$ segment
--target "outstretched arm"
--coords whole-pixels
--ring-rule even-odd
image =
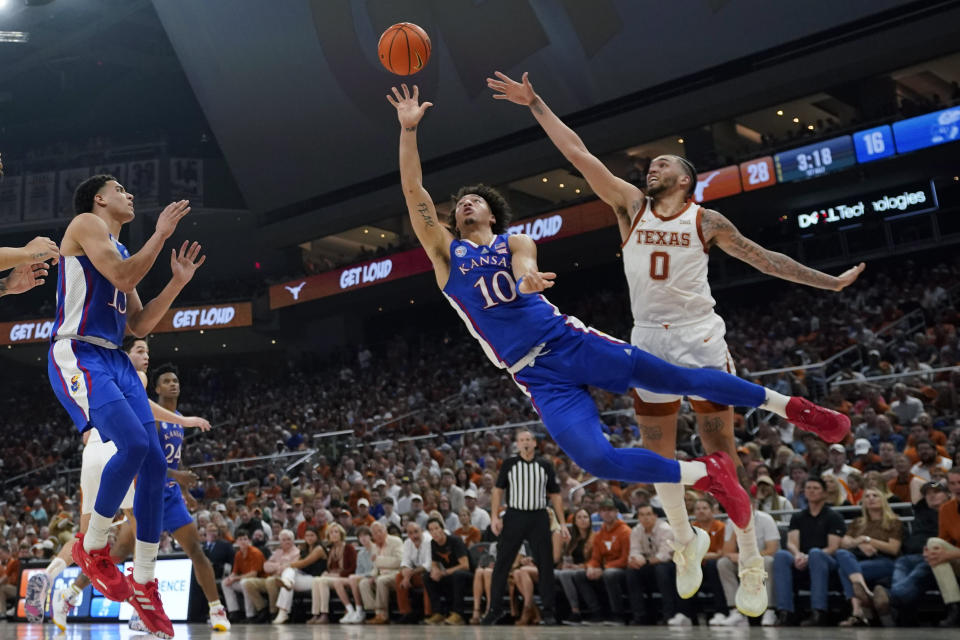
[[[640,209],[643,202],[643,193],[639,188],[613,175],[605,165],[589,152],[580,137],[554,114],[534,90],[525,71],[519,83],[499,71],[494,74],[500,79],[487,78],[487,85],[496,92],[493,99],[506,100],[529,107],[535,118],[561,153],[585,178],[593,191],[614,209],[621,224],[622,235],[628,234],[632,218]]]
[[[401,128],[399,147],[399,163],[402,187],[413,229],[418,239],[436,268],[447,268],[448,257],[447,252],[453,236],[440,222],[432,200],[422,183],[422,173],[416,135],[419,123],[427,109],[433,105],[429,102],[419,103],[419,88],[414,84],[412,95],[406,84],[401,84],[402,91],[392,86],[392,95],[387,96],[388,102],[396,108]],[[441,277],[438,271],[438,282]]]
[[[203,264],[206,256],[202,256],[197,260],[201,248],[199,244],[195,242],[188,248],[188,241],[184,241],[179,251],[171,250],[171,264],[172,276],[170,281],[156,297],[145,305],[142,304],[136,291],[131,291],[127,298],[127,326],[130,332],[138,337],[143,337],[151,332],[162,317],[169,309],[173,301],[192,278],[197,268]]]
[[[701,222],[701,229],[704,240],[708,246],[714,244],[730,255],[749,264],[763,273],[786,280],[818,288],[839,291],[853,283],[865,268],[865,264],[861,263],[838,276],[832,276],[804,265],[783,254],[768,250],[742,235],[736,227],[726,218],[714,210],[704,209]]]
[[[0,247],[0,271],[31,264],[43,262],[52,259],[55,265],[59,259],[59,249],[56,243],[49,238],[38,236],[22,247],[17,248],[11,247]]]

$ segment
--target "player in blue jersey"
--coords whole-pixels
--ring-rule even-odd
[[[171,202],[158,216],[155,231],[138,253],[131,255],[118,239],[122,226],[134,218],[133,198],[113,176],[95,175],[78,185],[74,199],[75,215],[61,242],[56,315],[48,358],[48,373],[52,388],[81,433],[95,426],[104,441],[113,441],[118,451],[105,465],[88,529],[73,547],[74,560],[102,593],[112,600],[129,600],[153,635],[171,638],[174,630],[163,610],[154,571],[162,523],[162,495],[167,469],[147,395],[129,359],[119,348],[127,331],[141,337],[150,332],[204,260],[197,243],[184,242],[179,251],[171,251],[171,280],[154,300],[142,305],[135,288],[152,266],[164,244],[190,209],[188,201]],[[137,527],[132,575],[123,576],[111,560],[106,532],[134,477],[138,483],[133,506]]]
[[[554,285],[556,274],[538,270],[535,242],[527,236],[505,234],[510,212],[506,201],[492,188],[482,185],[461,188],[456,196],[451,229],[440,223],[431,197],[424,188],[416,138],[419,123],[430,103],[419,103],[418,88],[401,87],[386,98],[395,107],[401,127],[399,153],[401,183],[413,227],[434,268],[438,286],[495,365],[508,371],[532,402],[553,439],[582,469],[596,476],[627,482],[681,482],[711,493],[722,503],[733,522],[743,528],[751,518],[750,502],[728,454],[720,451],[687,463],[670,460],[645,449],[616,449],[604,438],[597,409],[586,387],[593,386],[620,394],[638,386],[657,392],[700,396],[717,403],[765,408],[785,417],[789,397],[716,370],[684,368],[667,363],[637,348],[583,325],[578,319],[561,314],[541,293]],[[802,417],[810,423],[848,421],[844,416],[815,406]],[[498,518],[492,523],[495,534],[503,524]]]

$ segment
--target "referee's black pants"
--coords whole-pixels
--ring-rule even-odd
[[[497,554],[491,581],[491,610],[503,611],[503,599],[507,589],[507,582],[512,565],[525,539],[529,542],[538,571],[538,579],[543,610],[552,612],[554,608],[555,596],[553,553],[549,516],[546,509],[531,511],[508,509],[503,518],[503,527],[497,545]],[[524,603],[528,606],[533,603]]]

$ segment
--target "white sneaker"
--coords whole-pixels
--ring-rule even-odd
[[[765,584],[767,577],[762,556],[756,556],[745,561],[740,565],[739,572],[740,583],[737,590],[735,600],[737,610],[745,616],[756,617],[763,615],[767,608],[768,603],[767,590]]]
[[[354,624],[357,611],[353,610],[347,612],[339,621],[340,624]]]
[[[272,624],[279,625],[285,624],[289,618],[288,612],[282,609],[279,609],[277,614],[275,618],[272,622]]]
[[[761,621],[761,625],[766,627],[769,626],[775,626],[777,620],[775,611],[773,609],[769,609],[763,613]]]
[[[701,586],[703,576],[701,564],[710,546],[710,538],[708,533],[698,527],[692,527],[695,536],[685,545],[681,545],[673,541],[669,542],[674,550],[673,561],[676,566],[676,585],[679,596],[684,599],[688,599],[695,595]]]
[[[140,632],[150,633],[138,615],[135,612],[131,617],[128,624],[129,629]]]
[[[352,624],[363,624],[366,619],[366,612],[361,608],[356,608],[355,611],[355,616],[353,620],[352,619]]]
[[[727,618],[725,626],[738,627],[749,627],[749,620],[740,612],[734,609]]]
[[[210,610],[209,625],[212,630],[219,631],[229,631],[231,628],[231,624],[228,618],[226,609],[222,606]]]
[[[713,616],[707,623],[709,627],[718,626],[726,626],[728,619],[726,615],[719,611],[713,615]]]
[[[679,612],[667,621],[667,625],[672,626],[682,626],[680,627],[692,626],[692,620],[682,613]]]
[[[52,607],[52,619],[55,624],[62,632],[66,632],[67,617],[71,609],[76,605],[76,601],[80,596],[70,589],[59,589],[54,592]]]

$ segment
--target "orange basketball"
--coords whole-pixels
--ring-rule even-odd
[[[414,74],[421,70],[428,62],[431,52],[431,45],[430,38],[422,28],[412,23],[402,22],[391,26],[383,32],[378,43],[378,50],[379,58],[384,67],[392,73],[403,76]]]

